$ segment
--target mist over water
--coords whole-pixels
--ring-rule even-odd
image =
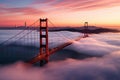
[[[7,64],[3,66],[2,64],[0,67],[0,80],[120,80],[120,37],[117,35],[120,35],[120,33],[103,33],[101,34],[93,34],[89,36],[91,37],[81,39],[80,41],[73,41],[73,44],[69,46],[58,52],[50,57],[50,61],[48,64],[41,68],[42,67],[36,67],[32,66],[30,67],[26,67],[22,61],[19,61],[12,64],[7,65]],[[49,35],[50,43],[49,47],[52,48],[68,41],[80,35],[82,35],[81,33],[77,33],[65,31],[61,31],[62,32],[50,32]],[[19,55],[21,59],[23,57],[28,59],[37,54],[32,53],[31,51],[34,50],[33,47],[29,48],[27,46],[23,48],[30,50],[31,53],[27,54],[19,53],[13,55],[17,55],[15,57]],[[1,43],[6,38],[8,38],[8,33],[3,33],[0,31],[0,37],[4,37],[5,34],[6,34],[6,37],[1,39],[0,38]],[[37,43],[36,41],[36,51],[39,46],[37,45],[38,41]],[[8,58],[12,57],[12,53],[6,58]],[[18,50],[22,47],[24,47],[22,46],[17,48],[19,49]],[[1,52],[0,51],[0,55],[3,56]],[[60,34],[62,34],[64,32],[64,36]],[[25,44],[30,46],[29,42],[28,44]],[[10,35],[12,36],[12,31],[11,34],[9,34]],[[2,33],[3,36],[1,36]]]

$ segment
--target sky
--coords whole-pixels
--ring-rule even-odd
[[[89,25],[93,26],[106,27],[111,27],[116,28],[114,27],[120,28],[120,16],[119,18],[120,10],[120,0],[0,0],[0,25],[1,27],[8,26],[16,26],[14,25],[21,26],[25,24],[23,23],[27,22],[27,25],[29,25],[40,18],[47,18],[54,23],[55,26],[63,27],[65,26],[78,27],[83,25],[85,21],[86,22],[89,22]],[[48,26],[52,26],[51,24]]]

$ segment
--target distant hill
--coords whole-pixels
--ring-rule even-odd
[[[89,26],[89,28],[87,32],[90,33],[94,33],[98,34],[98,33],[111,32],[120,32],[120,31],[115,29],[105,28],[93,26]],[[81,27],[61,27],[51,28],[48,30],[52,32],[53,31],[67,31],[76,32],[80,32],[84,33],[84,27],[83,26]]]
[[[78,32],[84,33],[84,26],[80,27],[49,27],[49,31],[51,32],[60,31],[65,31]],[[120,30],[115,29],[105,28],[93,26],[89,26],[89,28],[87,32],[90,33],[94,33],[99,34],[97,33],[111,32],[120,32]],[[22,29],[27,30],[29,29],[30,31],[30,29],[33,30],[38,30],[39,32],[39,28],[37,27],[38,28],[31,27],[27,28],[29,27],[19,26],[21,27],[0,27],[1,31],[2,29],[6,29],[9,30],[7,29],[12,30],[24,30]]]

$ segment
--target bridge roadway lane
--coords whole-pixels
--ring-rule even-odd
[[[78,41],[82,38],[86,38],[82,36],[79,36],[79,37],[75,39],[72,41],[70,41],[60,45],[60,46],[57,47],[49,50],[49,56],[53,54],[58,51],[59,51],[64,48],[72,44],[74,40],[75,41]],[[40,61],[40,60],[44,60],[47,55],[44,53],[43,54],[39,54],[33,58],[29,61],[26,63],[33,64]]]

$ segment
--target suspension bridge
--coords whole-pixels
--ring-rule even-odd
[[[2,45],[15,44],[13,43],[18,44],[23,44],[24,47],[26,43],[28,43],[33,42],[30,44],[35,45],[35,42],[38,41],[39,49],[37,52],[37,55],[33,56],[34,57],[26,61],[26,63],[31,64],[33,64],[39,62],[40,64],[40,66],[42,66],[47,63],[48,63],[49,59],[50,56],[56,52],[59,51],[64,48],[72,44],[74,40],[75,41],[78,41],[83,38],[88,37],[88,22],[85,22],[84,27],[84,34],[82,36],[78,36],[74,39],[70,40],[72,39],[68,39],[68,41],[64,43],[60,44],[60,45],[50,49],[49,46],[49,29],[48,25],[50,22],[53,26],[54,28],[54,24],[51,22],[53,21],[51,21],[46,18],[47,19],[39,19],[32,24],[28,26],[24,26],[26,27],[25,28],[13,36],[6,40],[1,43],[0,44],[2,50]],[[64,35],[60,34],[57,35],[61,35],[65,37]],[[21,42],[17,42],[21,40],[22,40]],[[6,50],[8,49],[3,49]],[[24,24],[26,25],[26,23]],[[3,52],[5,52],[4,50]]]

